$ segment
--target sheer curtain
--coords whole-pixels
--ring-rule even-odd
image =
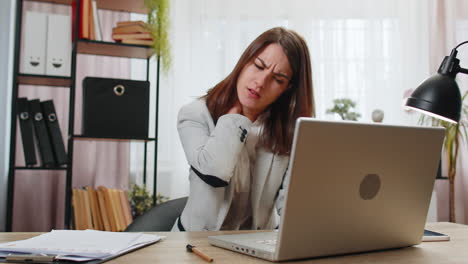
[[[177,113],[181,106],[202,95],[231,71],[246,46],[259,34],[272,27],[281,26],[295,30],[304,36],[309,46],[312,59],[313,80],[318,119],[338,119],[325,113],[332,105],[333,99],[347,97],[357,102],[357,110],[362,116],[359,121],[370,121],[373,109],[381,109],[385,112],[384,124],[416,124],[417,117],[403,112],[401,108],[405,92],[416,86],[429,75],[429,2],[425,0],[406,1],[402,0],[352,0],[308,1],[297,0],[283,1],[278,0],[234,1],[199,0],[171,0],[171,36],[173,63],[171,72],[162,78],[160,94],[159,158],[158,191],[173,198],[188,195],[188,167],[176,130]]]
[[[431,0],[431,19],[430,52],[430,67],[431,73],[434,73],[438,68],[444,57],[449,55],[452,49],[458,44],[464,41],[468,40],[468,2],[461,0]],[[455,180],[455,204],[456,222],[468,224],[468,195],[465,190],[468,188],[468,165],[466,162],[468,159],[468,153],[467,142],[463,141],[460,147],[457,165],[457,172]],[[438,200],[438,213],[439,221],[448,221],[449,210],[448,209],[449,200],[448,195],[448,180],[436,181],[436,189]],[[461,62],[462,68],[468,68],[468,45],[459,47],[457,57]],[[468,90],[468,75],[464,74],[457,74],[457,81],[461,90],[462,94]],[[447,171],[445,162],[443,162],[443,172]]]

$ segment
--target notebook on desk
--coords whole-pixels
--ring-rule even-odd
[[[310,118],[299,118],[296,125],[290,162],[290,178],[279,230],[275,232],[267,232],[231,235],[211,236],[208,241],[213,245],[273,261],[277,261],[334,255],[403,247],[419,244],[422,238],[429,205],[440,157],[445,129],[437,128],[397,126],[351,122],[341,122],[321,121]]]

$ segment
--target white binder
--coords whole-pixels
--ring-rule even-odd
[[[24,41],[23,50],[21,58],[21,73],[32,74],[37,74],[41,75],[45,74],[46,48],[47,22],[47,14],[38,12],[26,11],[25,17],[24,30]]]
[[[47,33],[47,48],[46,71],[46,75],[65,76],[70,76],[71,56],[71,16],[54,14],[48,14]]]

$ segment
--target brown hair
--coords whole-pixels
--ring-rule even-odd
[[[287,90],[258,117],[259,121],[262,126],[259,144],[271,152],[278,154],[289,154],[291,147],[293,138],[295,122],[298,117],[310,117],[315,116],[310,56],[307,45],[304,39],[294,31],[279,27],[275,27],[263,33],[250,44],[241,56],[233,71],[223,80],[207,92],[205,96],[207,107],[215,123],[216,123],[219,117],[225,114],[238,102],[237,91],[237,81],[242,69],[270,44],[279,44],[283,49],[287,57],[293,73]]]

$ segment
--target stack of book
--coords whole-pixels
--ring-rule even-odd
[[[148,45],[148,46],[152,45],[153,41],[150,31],[147,24],[142,21],[119,21],[116,27],[114,27],[112,33],[112,37],[115,41],[128,44]]]
[[[83,230],[90,229],[116,232],[117,231],[124,231],[128,225],[132,223],[133,220],[129,201],[125,191],[118,189],[110,189],[100,186],[95,190],[88,186],[82,189],[76,188],[73,189],[73,198],[72,198],[74,217],[75,227],[76,230]]]

